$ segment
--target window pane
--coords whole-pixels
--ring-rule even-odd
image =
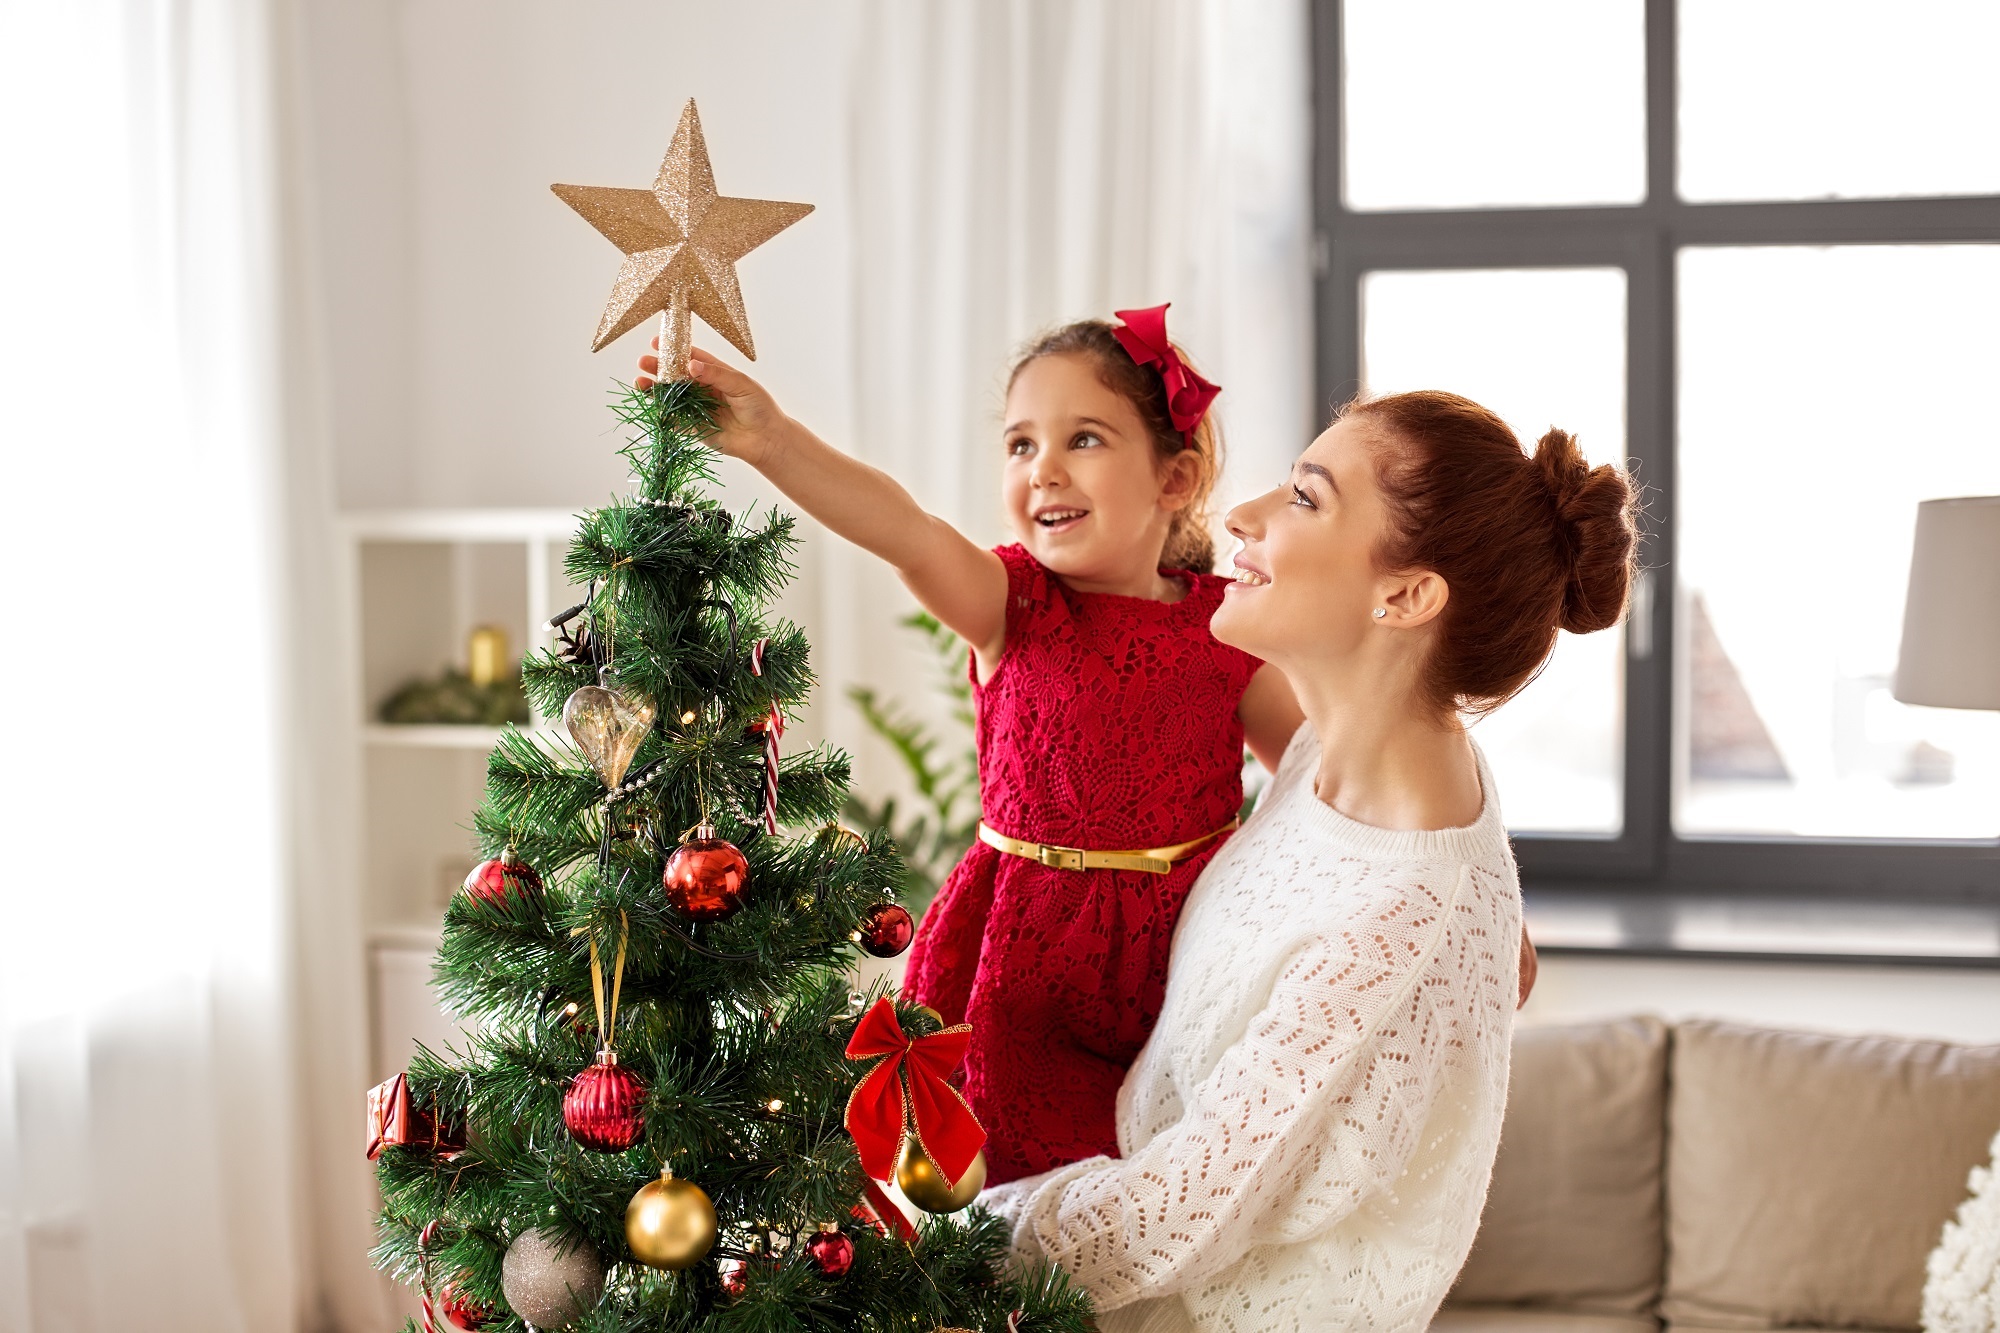
[[[1679,193],[1688,200],[1812,199],[2000,192],[2000,85],[1992,66],[2000,41],[2000,5],[1970,0],[1901,0],[1893,6],[1856,0],[1679,0]]]
[[[1529,444],[1553,423],[1576,433],[1591,462],[1624,461],[1625,275],[1616,269],[1371,272],[1362,286],[1364,379],[1369,394],[1441,387],[1477,400],[1503,416]],[[1522,693],[1473,728],[1496,773],[1509,826],[1517,830],[1614,835],[1622,828],[1623,682],[1622,630],[1583,636],[1562,633],[1548,667]]]
[[[1349,0],[1343,5],[1344,195],[1349,207],[1362,210],[1636,203],[1645,193],[1644,33],[1642,0]]]
[[[2000,714],[1905,706],[1891,698],[1917,501],[1931,497],[2000,493],[2000,442],[1984,390],[2000,360],[2000,246],[1875,246],[1871,247],[1687,249],[1679,260],[1678,721],[1675,824],[1684,835],[1753,834],[1902,838],[1990,837],[2000,832]]]

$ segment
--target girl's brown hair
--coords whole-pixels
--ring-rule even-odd
[[[1436,644],[1423,670],[1422,691],[1439,711],[1483,714],[1511,697],[1532,679],[1552,652],[1558,628],[1581,634],[1612,627],[1622,616],[1635,570],[1637,494],[1625,473],[1609,464],[1589,467],[1571,434],[1552,427],[1528,456],[1511,429],[1493,412],[1457,394],[1419,391],[1351,402],[1338,415],[1380,428],[1373,452],[1391,526],[1375,558],[1385,570],[1434,570],[1450,589]]]
[[[1199,465],[1189,502],[1173,515],[1160,561],[1162,567],[1212,573],[1216,557],[1209,505],[1222,465],[1223,442],[1214,410],[1207,412],[1192,432],[1183,433],[1172,425],[1164,381],[1156,369],[1135,363],[1113,335],[1110,322],[1083,319],[1046,331],[1025,348],[1009,373],[1008,388],[1031,361],[1050,355],[1079,355],[1089,358],[1103,384],[1131,403],[1143,421],[1161,459],[1191,452]],[[1184,362],[1193,364],[1176,344]]]

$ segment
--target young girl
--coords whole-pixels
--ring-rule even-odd
[[[987,1130],[988,1183],[997,1184],[1118,1149],[1113,1113],[1118,1088],[1159,1013],[1174,925],[1188,888],[1236,823],[1244,742],[1271,769],[1303,716],[1284,678],[1251,656],[1213,640],[1207,625],[1228,581],[1215,575],[1206,506],[1220,467],[1219,432],[1206,410],[1215,393],[1166,337],[1165,306],[1061,326],[1032,345],[1010,373],[999,453],[1006,517],[1019,542],[987,551],[920,507],[893,478],[836,450],[787,417],[757,383],[695,350],[687,372],[722,399],[713,447],[754,466],[824,526],[890,562],[922,605],[972,647],[983,820],[979,837],[926,914],[908,964],[904,994],[974,1028],[965,1066],[965,1096]]]

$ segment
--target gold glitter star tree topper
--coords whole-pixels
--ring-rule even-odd
[[[812,211],[810,204],[719,196],[694,99],[687,103],[651,190],[555,184],[550,189],[625,254],[591,348],[597,351],[653,315],[661,315],[661,380],[684,378],[690,340],[690,314],[697,315],[752,361],[754,346],[734,262]]]

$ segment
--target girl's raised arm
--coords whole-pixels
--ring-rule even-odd
[[[690,376],[716,394],[721,404],[711,448],[754,466],[798,506],[835,533],[890,563],[923,607],[970,645],[985,670],[997,660],[1004,644],[1007,577],[999,556],[973,543],[945,521],[924,511],[903,487],[889,475],[835,449],[784,413],[760,384],[697,348],[687,364]],[[657,357],[641,357],[641,370],[655,372]],[[650,373],[639,378],[640,388],[649,383]]]

